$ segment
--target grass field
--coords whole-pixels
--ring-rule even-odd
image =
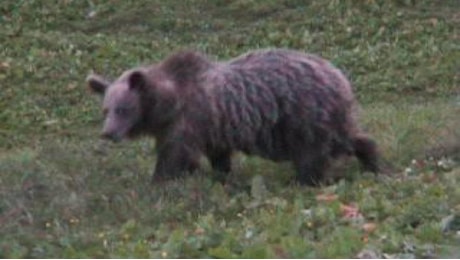
[[[317,0],[247,0],[136,1],[132,0],[73,0],[21,1],[5,0],[0,2],[0,258],[50,258],[213,257],[280,258],[399,257],[460,257],[460,49],[460,7],[456,0],[391,0],[387,1]],[[289,164],[277,164],[254,157],[239,155],[233,161],[234,171],[225,186],[215,181],[209,165],[195,175],[159,186],[147,184],[155,163],[154,140],[148,139],[112,144],[98,138],[102,123],[99,98],[89,95],[84,80],[91,70],[114,78],[127,68],[160,60],[175,51],[188,48],[201,50],[218,59],[228,59],[249,50],[265,47],[286,47],[316,53],[329,59],[350,76],[362,107],[361,122],[379,143],[387,174],[376,176],[359,173],[354,161],[336,167],[331,176],[343,176],[340,180],[318,188],[298,186],[290,183],[293,172]]]

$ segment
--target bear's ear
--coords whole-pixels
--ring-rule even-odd
[[[147,78],[144,72],[139,70],[137,70],[132,72],[128,79],[129,88],[136,91],[143,91],[146,89],[147,85]]]
[[[86,79],[87,84],[91,91],[95,93],[100,95],[104,95],[106,90],[110,85],[110,82],[106,80],[102,77],[98,75],[94,74],[90,74]]]

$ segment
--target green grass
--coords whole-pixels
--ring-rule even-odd
[[[38,1],[9,1],[0,2],[0,257],[14,258],[139,257],[156,257],[335,258],[373,255],[379,257],[458,257],[460,202],[460,95],[460,16],[460,8],[455,0],[329,1],[246,1],[202,0],[180,1],[74,1],[70,0]],[[295,186],[289,182],[294,173],[290,165],[273,163],[259,158],[238,155],[234,160],[234,171],[225,186],[216,181],[208,165],[195,175],[160,186],[147,184],[155,162],[154,140],[145,139],[114,145],[98,139],[101,123],[99,98],[90,96],[83,81],[91,70],[114,78],[124,70],[137,65],[158,61],[174,51],[187,48],[199,49],[219,59],[226,59],[250,50],[264,47],[286,47],[319,54],[331,60],[346,72],[353,82],[362,108],[361,118],[364,126],[378,141],[388,175],[360,175],[354,162],[338,164],[331,174],[346,177],[329,185],[317,188]],[[353,217],[347,217],[345,205],[360,211]],[[366,230],[365,224],[373,224],[372,230]]]

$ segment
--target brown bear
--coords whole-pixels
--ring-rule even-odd
[[[343,155],[355,155],[366,171],[378,172],[378,157],[376,144],[358,125],[356,118],[357,104],[350,83],[342,73],[329,62],[317,56],[292,50],[280,49],[266,49],[247,53],[234,59],[223,62],[214,61],[196,51],[183,51],[175,54],[157,64],[135,68],[124,72],[114,83],[95,75],[90,75],[87,79],[90,89],[104,96],[103,109],[105,120],[102,136],[117,141],[127,137],[149,135],[156,138],[158,157],[152,181],[180,176],[183,172],[192,171],[198,168],[200,155],[207,155],[214,170],[228,173],[231,169],[231,154],[237,151],[277,161],[292,161],[296,169],[297,182],[316,186],[321,180],[330,160]]]

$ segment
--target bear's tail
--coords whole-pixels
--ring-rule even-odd
[[[353,138],[353,143],[354,153],[362,165],[364,170],[370,172],[377,173],[380,171],[379,166],[379,156],[376,142],[367,135],[359,135]]]

